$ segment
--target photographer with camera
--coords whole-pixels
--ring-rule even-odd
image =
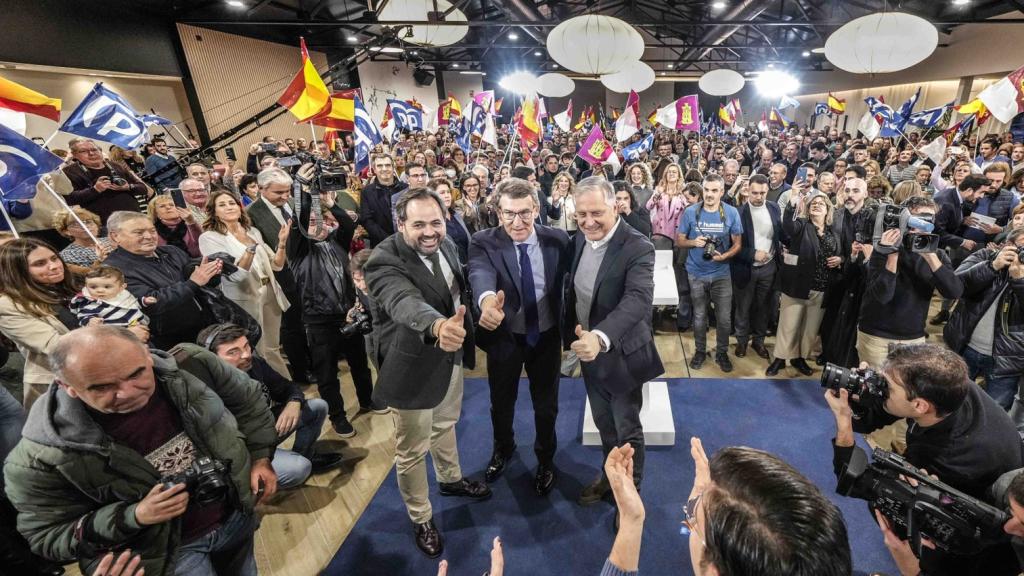
[[[949,347],[963,356],[972,380],[980,374],[984,377],[987,392],[1003,408],[1009,410],[1013,403],[1019,376],[1024,370],[1024,346],[1018,326],[1023,322],[1021,304],[1024,299],[1024,229],[1018,228],[1010,232],[1006,244],[997,249],[984,248],[968,256],[955,271],[964,284],[963,294],[943,332],[944,340]]]
[[[910,424],[906,437],[905,462],[934,476],[942,482],[974,498],[985,499],[990,486],[1005,472],[1021,467],[1024,460],[1021,441],[1009,416],[968,377],[967,366],[955,352],[937,344],[913,344],[893,347],[877,372],[872,372],[864,362],[856,373],[828,364],[822,378],[826,400],[836,420],[833,463],[837,478],[842,479],[856,449],[854,432],[866,433],[902,419]],[[969,574],[980,559],[976,556],[956,556],[937,550],[923,551],[922,566],[928,574]]]
[[[105,160],[102,151],[91,139],[75,138],[68,143],[73,160],[61,169],[71,182],[73,190],[66,198],[68,205],[79,205],[98,215],[103,226],[113,212],[122,210],[139,212],[140,199],[146,199],[153,192],[127,166]]]
[[[277,437],[272,416],[257,387],[241,373],[228,367],[210,352],[191,344],[182,344],[171,353],[150,350],[123,327],[101,326],[77,329],[59,340],[49,358],[56,378],[29,415],[21,440],[7,459],[4,471],[7,495],[18,511],[18,528],[38,554],[57,563],[77,560],[83,572],[90,575],[108,552],[130,548],[141,555],[146,574],[256,575],[253,538],[257,523],[253,510],[256,503],[275,494],[277,479],[269,461]]]

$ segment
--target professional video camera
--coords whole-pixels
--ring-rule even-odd
[[[954,554],[965,555],[975,553],[1006,538],[1002,528],[1010,518],[1005,512],[959,491],[921,472],[900,456],[881,449],[874,449],[873,460],[869,465],[865,450],[855,446],[850,459],[840,471],[836,493],[863,499],[888,519],[893,531],[899,538],[909,540],[916,554],[920,556],[922,539],[929,539],[937,549]],[[916,480],[917,486],[911,485],[906,479]]]
[[[703,236],[706,242],[703,248],[702,256],[704,260],[711,260],[714,256],[715,252],[719,250],[720,246],[720,242],[715,237],[707,236]]]
[[[165,489],[177,484],[185,484],[191,499],[201,504],[208,504],[223,500],[229,489],[228,467],[224,462],[204,456],[195,459],[189,468],[179,473],[165,476],[159,482],[164,485]]]
[[[315,178],[317,183],[317,188],[322,192],[337,192],[347,189],[347,174],[342,170],[329,161],[315,157],[308,152],[300,151],[292,155],[279,158],[277,162],[279,167],[284,168],[297,167],[310,162],[316,166]]]
[[[882,254],[889,254],[895,252],[898,247],[890,247],[880,245],[881,236],[888,230],[897,229],[901,232],[902,244],[906,249],[916,253],[933,253],[938,250],[939,235],[931,233],[934,229],[933,217],[911,215],[908,209],[898,205],[883,203],[872,209],[863,220],[863,229],[855,231],[855,240],[861,243],[872,243],[875,250]],[[922,230],[925,232],[909,232],[910,229]]]

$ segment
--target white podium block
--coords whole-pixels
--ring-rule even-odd
[[[673,258],[673,250],[655,250],[656,256],[654,270],[654,284],[653,305],[658,306],[678,306],[679,301],[676,280],[672,262]]]
[[[653,381],[643,384],[643,406],[640,413],[641,422],[644,430],[645,444],[652,446],[670,446],[675,444],[675,430],[666,382],[662,381]],[[583,426],[583,446],[600,446],[601,442],[599,433],[593,418],[589,397],[586,402]]]

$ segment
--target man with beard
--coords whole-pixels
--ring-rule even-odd
[[[780,208],[777,204],[767,201],[768,180],[762,175],[756,174],[751,177],[748,201],[739,208],[743,239],[740,250],[730,262],[730,267],[734,293],[736,342],[735,356],[743,358],[746,354],[748,340],[752,335],[752,348],[757,355],[764,359],[770,358],[764,342],[767,333],[768,315],[772,307],[772,295],[778,266],[775,258],[781,253],[781,237],[782,229]]]
[[[375,246],[395,232],[394,222],[392,218],[392,211],[391,198],[395,193],[407,188],[406,184],[397,179],[395,173],[394,162],[391,156],[382,154],[373,158],[373,171],[375,175],[375,179],[363,189],[361,196],[360,213],[358,223],[366,229],[371,247]]]

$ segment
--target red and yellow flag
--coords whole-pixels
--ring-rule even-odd
[[[495,102],[494,106],[495,110],[495,114],[496,114],[500,113],[501,106],[503,102],[503,96],[502,98],[498,98]]]
[[[358,89],[343,90],[330,95],[331,105],[322,113],[310,119],[311,122],[316,125],[350,132],[354,131],[354,99],[358,94]]]
[[[838,115],[844,113],[846,106],[845,99],[838,98],[831,93],[828,93],[827,104],[832,114]]]
[[[61,105],[61,99],[51,98],[9,80],[0,77],[0,107],[20,112],[32,114],[47,118],[59,123]]]
[[[539,119],[539,111],[537,99],[533,96],[524,100],[519,119],[518,126],[519,135],[522,141],[526,144],[528,148],[534,148],[539,142],[542,129]]]
[[[329,91],[310,59],[304,40],[300,37],[300,48],[302,59],[302,66],[277,102],[287,108],[296,117],[299,122],[304,122],[316,117],[329,114],[332,103]]]

